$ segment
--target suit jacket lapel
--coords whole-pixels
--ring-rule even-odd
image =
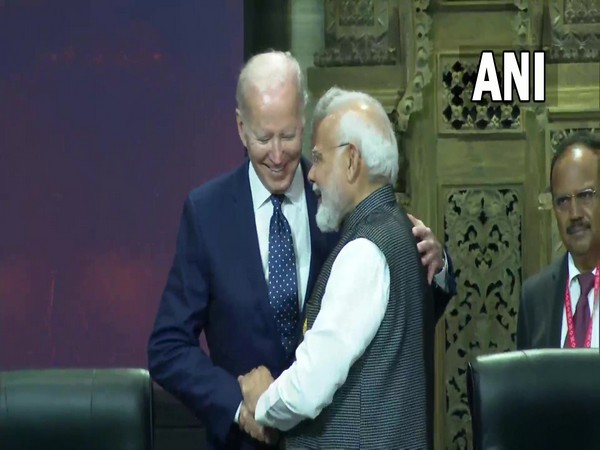
[[[262,266],[262,261],[258,241],[255,217],[248,173],[249,160],[236,172],[232,193],[236,220],[235,226],[237,230],[237,244],[244,272],[249,279],[253,292],[248,293],[249,298],[257,298],[267,326],[274,335],[278,337],[274,314],[269,301],[268,288]]]
[[[564,304],[564,291],[567,281],[568,262],[566,254],[564,257],[556,262],[552,274],[552,282],[550,285],[551,292],[549,297],[553,299],[552,305],[549,311],[550,316],[549,319],[550,323],[548,341],[549,345],[554,348],[561,348],[563,343],[561,341],[562,324]]]

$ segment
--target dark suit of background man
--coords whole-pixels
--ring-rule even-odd
[[[600,138],[588,132],[577,132],[563,139],[552,161],[550,183],[553,201],[553,208],[561,238],[567,250],[566,254],[539,273],[526,281],[523,286],[520,307],[518,315],[517,349],[573,347],[585,347],[587,339],[591,339],[591,347],[599,347],[598,301],[594,297],[594,284],[600,262],[600,217],[598,152],[600,148]],[[569,328],[574,332],[569,340]]]
[[[306,98],[300,67],[290,54],[271,52],[253,57],[241,72],[236,95],[238,106],[236,112],[239,135],[250,156],[239,168],[192,191],[185,204],[177,239],[175,257],[160,304],[148,347],[149,367],[152,378],[193,411],[206,425],[209,448],[257,448],[260,443],[242,432],[237,424],[243,397],[237,377],[260,365],[265,365],[275,377],[291,364],[301,331],[304,304],[325,259],[337,241],[337,234],[322,234],[315,225],[317,200],[306,177],[309,169],[301,154]],[[424,249],[436,257],[423,256],[436,271],[443,267],[441,247],[428,228],[421,225],[415,229],[425,243]],[[198,336],[205,331],[210,357],[199,346]],[[440,312],[448,301],[448,297],[434,300]]]

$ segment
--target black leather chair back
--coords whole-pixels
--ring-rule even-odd
[[[474,450],[514,450],[519,449],[538,450],[600,450],[600,353],[598,349],[546,349],[509,352],[479,357],[468,365],[467,384],[472,420]]]
[[[8,450],[152,450],[152,393],[150,377],[145,369],[50,369],[46,370],[0,372],[0,449]]]

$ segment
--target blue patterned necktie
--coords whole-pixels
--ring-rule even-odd
[[[269,271],[269,280],[268,284],[270,304],[274,310],[277,328],[280,334],[282,344],[288,354],[294,351],[295,345],[295,334],[299,314],[297,280],[295,255],[291,230],[288,222],[283,214],[281,207],[285,195],[272,195],[270,199],[273,206],[273,214],[270,221],[268,261]]]

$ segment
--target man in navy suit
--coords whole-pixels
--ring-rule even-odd
[[[248,159],[239,168],[192,191],[186,200],[177,239],[175,256],[148,344],[149,367],[152,378],[193,411],[205,423],[209,448],[259,448],[262,444],[241,431],[237,424],[243,397],[237,377],[263,364],[276,377],[293,362],[295,345],[300,336],[304,303],[311,291],[322,264],[337,240],[338,235],[320,233],[315,222],[317,200],[306,177],[309,167],[301,155],[306,97],[300,68],[296,60],[287,53],[270,52],[253,57],[241,71],[236,95],[238,106],[236,113],[240,139],[248,151]],[[442,247],[424,224],[419,223],[414,232],[422,241],[423,260],[437,272],[444,266]],[[203,330],[206,336],[210,357],[199,346],[198,337]],[[269,435],[257,427],[256,437],[269,441]],[[448,299],[436,299],[444,307]]]

